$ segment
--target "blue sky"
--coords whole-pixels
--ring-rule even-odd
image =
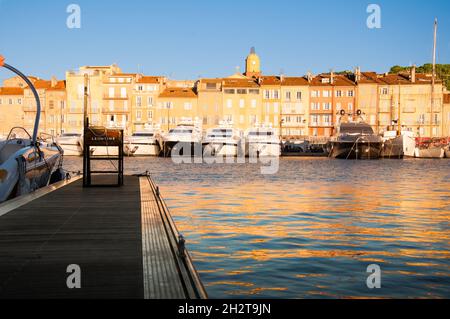
[[[277,0],[185,0],[181,1],[115,0],[0,0],[0,51],[9,62],[27,73],[46,78],[55,75],[60,78],[64,77],[65,70],[75,69],[82,65],[102,65],[117,62],[125,72],[142,71],[147,74],[169,76],[176,79],[195,79],[199,77],[221,77],[234,73],[237,65],[244,71],[244,59],[253,45],[262,59],[262,66],[264,74],[279,74],[282,69],[287,75],[302,75],[309,71],[316,73],[325,72],[332,68],[336,70],[352,69],[359,64],[363,70],[386,71],[393,65],[423,64],[431,61],[433,18],[439,18],[438,47],[438,63],[450,63],[450,1],[354,0],[327,1]],[[371,2],[381,5],[382,29],[367,29],[366,24],[366,8]],[[66,8],[71,2],[81,6],[81,29],[67,29],[66,24]],[[2,70],[0,74],[0,81],[10,75]]]

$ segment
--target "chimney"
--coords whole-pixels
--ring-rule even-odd
[[[283,72],[281,72],[280,77],[280,82],[284,82],[284,80],[285,76]]]
[[[307,74],[307,79],[310,84],[312,81],[312,74],[309,70]]]
[[[51,86],[52,88],[56,87],[56,86],[58,82],[56,77],[54,76],[52,76],[51,79]]]
[[[411,69],[411,82],[414,83],[416,82],[416,65],[413,65]]]
[[[137,75],[136,73],[136,81],[139,82],[142,78],[142,74],[138,73]]]
[[[333,69],[330,71],[330,83],[333,84],[334,84],[334,79],[335,75]]]

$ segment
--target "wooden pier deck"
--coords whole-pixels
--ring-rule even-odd
[[[207,298],[206,293],[195,270],[188,252],[184,251],[182,241],[156,186],[149,176],[136,177],[126,175],[124,188],[83,188],[81,179],[57,185],[0,205],[0,298],[83,298],[186,299]],[[81,288],[68,288],[67,281],[73,275],[69,265],[79,265]]]

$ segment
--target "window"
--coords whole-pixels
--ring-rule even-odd
[[[206,83],[206,88],[209,89],[216,89],[216,83]]]
[[[227,108],[232,108],[232,101],[233,100],[229,99],[227,101]]]
[[[256,123],[256,115],[250,115],[249,118],[250,124],[252,125]]]
[[[9,99],[9,101],[8,101],[11,106],[13,103],[13,99]]]
[[[279,109],[279,103],[274,103],[274,113],[278,113],[279,112],[278,107]]]
[[[336,110],[340,111],[342,108],[342,107],[341,103],[337,103],[336,106]]]
[[[249,89],[249,94],[254,94],[259,95],[259,90],[257,89]]]
[[[114,100],[110,100],[109,103],[109,110],[112,111],[114,110]]]
[[[137,88],[138,91],[143,91],[143,85],[138,85]]]
[[[323,97],[328,98],[330,96],[330,92],[328,91],[323,91]]]
[[[136,99],[136,105],[137,107],[141,107],[142,105],[142,98],[141,96],[137,96]]]
[[[247,90],[245,89],[237,89],[237,94],[246,94],[247,92]]]
[[[20,97],[17,101],[17,102],[20,106],[22,104],[22,100]],[[0,102],[0,104],[1,104],[1,103]]]
[[[311,97],[320,97],[320,92],[318,91],[312,91],[311,93]]]
[[[110,88],[109,89],[109,96],[110,98],[114,97],[115,93],[114,91],[115,91],[113,87],[112,87]]]
[[[286,100],[290,101],[291,99],[291,92],[289,91],[287,91],[285,95],[286,99]]]
[[[233,116],[231,115],[226,115],[225,118],[226,121],[231,122],[232,122],[233,118]]]
[[[63,111],[65,108],[65,102],[64,101],[60,101],[60,107]],[[96,102],[97,101],[94,101],[94,105]]]
[[[0,99],[0,106],[2,103],[2,99]]]
[[[192,110],[192,103],[190,102],[185,102],[184,105],[184,109],[187,110]]]
[[[265,99],[270,99],[270,91],[269,90],[265,90],[264,93]]]
[[[314,125],[318,125],[319,120],[319,116],[317,115],[311,115],[311,124]]]
[[[122,87],[121,90],[121,96],[122,98],[126,98],[127,94],[127,92],[126,88]]]
[[[353,97],[354,95],[354,91],[353,90],[349,90],[348,93],[348,97]]]
[[[297,95],[297,100],[301,100],[302,98],[302,92],[300,91],[298,91],[296,95]]]
[[[148,119],[152,119],[153,117],[153,112],[154,111],[150,110],[147,112],[147,115]]]
[[[326,110],[331,110],[331,104],[328,102],[327,102],[323,104],[323,109]]]
[[[323,119],[324,125],[328,125],[327,126],[331,124],[331,116],[329,115],[323,115]]]
[[[147,102],[148,106],[153,106],[153,97],[151,96],[149,96]]]
[[[274,90],[273,93],[273,98],[275,99],[279,99],[279,91],[278,90]]]
[[[235,94],[235,90],[233,89],[225,89],[224,92],[226,94]]]
[[[388,95],[388,88],[382,88],[382,95]]]
[[[244,99],[240,99],[239,104],[240,108],[244,108],[245,106],[245,100]]]
[[[137,121],[140,121],[142,117],[142,113],[139,109],[137,112],[136,110],[136,117]]]
[[[124,104],[124,111],[128,111],[128,102],[129,101],[125,100],[123,106]]]
[[[55,101],[51,100],[49,102],[49,108],[52,109],[54,108],[54,102]]]
[[[320,108],[319,104],[320,106],[320,104],[316,102],[312,102],[314,103],[311,103],[311,109],[314,110],[319,110]]]
[[[341,90],[337,90],[336,93],[336,97],[342,97],[342,91]]]

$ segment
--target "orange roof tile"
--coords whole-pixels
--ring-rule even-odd
[[[282,86],[297,86],[308,85],[309,83],[307,79],[303,77],[284,77],[282,82],[281,83]]]
[[[140,76],[142,77],[137,77],[136,82],[137,83],[153,84],[157,84],[160,83],[160,78],[162,77],[154,76]]]
[[[226,78],[223,83],[225,88],[259,88],[259,86],[255,81],[254,79],[246,79],[230,78]]]
[[[159,96],[159,97],[164,98],[168,97],[169,98],[196,98],[197,94],[194,92],[192,88],[166,88]]]
[[[20,95],[22,96],[24,92],[24,89],[19,87],[0,87],[0,95]]]
[[[330,80],[331,76],[330,74],[320,74],[320,75],[313,77],[313,78],[310,84],[312,86],[354,86],[355,84],[354,82],[349,79],[345,76],[341,75],[334,75],[332,84]],[[328,82],[323,82],[323,78],[328,80]]]

